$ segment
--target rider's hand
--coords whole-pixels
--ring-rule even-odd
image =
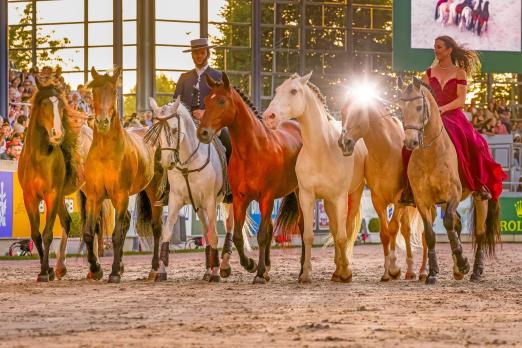
[[[192,112],[193,117],[197,119],[198,120],[199,120],[203,117],[204,113],[204,110],[198,109],[197,109]]]

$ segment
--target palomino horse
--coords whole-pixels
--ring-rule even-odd
[[[323,199],[330,224],[330,229],[336,245],[335,257],[336,269],[332,277],[333,281],[349,282],[352,277],[350,261],[351,253],[359,227],[356,222],[360,212],[359,207],[364,185],[364,171],[367,152],[364,142],[359,142],[356,146],[354,156],[344,157],[338,147],[338,140],[341,133],[341,123],[333,119],[329,114],[324,97],[320,92],[309,80],[311,73],[303,77],[295,74],[285,81],[276,89],[277,93],[264,113],[265,119],[272,119],[276,122],[296,118],[300,125],[303,141],[303,146],[297,159],[296,170],[299,187],[299,199],[304,221],[304,234],[303,239],[305,250],[302,273],[299,278],[300,282],[307,283],[311,281],[311,249],[313,242],[313,226],[315,199]],[[349,194],[351,203],[349,209]]]
[[[221,159],[214,143],[202,146],[199,142],[196,135],[196,127],[188,109],[181,103],[179,97],[175,101],[160,108],[154,99],[150,97],[150,105],[155,114],[156,123],[147,131],[146,140],[156,146],[159,141],[161,152],[161,163],[164,169],[168,171],[168,180],[170,185],[168,217],[162,233],[160,260],[160,267],[156,277],[156,281],[163,281],[167,279],[166,269],[169,261],[169,248],[173,228],[178,218],[178,212],[185,204],[192,204],[200,219],[206,232],[204,236],[209,250],[205,274],[203,279],[212,282],[220,282],[218,250],[218,235],[216,223],[217,205],[224,199],[224,175],[222,162],[226,161],[223,155]],[[230,274],[231,268],[229,262],[232,244],[231,223],[227,222],[227,236],[223,250],[223,262],[221,266],[221,273],[225,278]]]
[[[416,275],[413,266],[413,258],[410,240],[411,232],[410,223],[420,221],[415,208],[401,206],[398,202],[404,186],[404,172],[402,162],[402,150],[404,138],[404,133],[401,122],[387,113],[382,103],[375,99],[369,102],[365,100],[358,100],[353,94],[349,94],[346,101],[341,110],[343,126],[343,130],[338,142],[344,156],[351,156],[358,141],[362,138],[368,150],[365,172],[366,183],[371,191],[372,203],[379,217],[381,228],[380,235],[385,257],[384,266],[384,274],[380,280],[386,281],[398,278],[401,271],[396,263],[395,242],[399,227],[405,240],[407,256],[407,271],[404,279],[414,279]],[[426,267],[427,256],[425,251],[419,277],[424,279],[427,274]],[[391,204],[395,205],[392,217],[388,222],[387,207]],[[420,234],[419,241],[422,237],[422,231],[418,228],[413,231]]]
[[[207,82],[212,89],[205,99],[206,109],[197,132],[198,138],[204,143],[210,143],[215,135],[224,127],[228,127],[232,145],[232,153],[228,168],[228,172],[233,194],[234,228],[233,240],[239,254],[241,265],[250,272],[256,272],[256,263],[245,255],[243,241],[242,230],[248,205],[255,199],[260,203],[261,221],[257,237],[259,246],[259,263],[253,283],[265,283],[269,278],[268,274],[270,267],[270,249],[273,231],[271,215],[275,198],[285,197],[280,210],[280,221],[295,221],[300,216],[296,204],[290,209],[283,209],[296,199],[294,192],[297,188],[297,178],[295,174],[295,164],[302,145],[298,123],[291,121],[282,123],[278,129],[272,130],[265,127],[250,102],[245,102],[246,98],[230,85],[227,75],[223,73],[223,83],[218,83],[206,75]]]
[[[114,258],[109,282],[119,282],[121,278],[123,245],[130,222],[130,215],[128,211],[129,195],[138,194],[137,200],[138,220],[143,220],[145,216],[151,223],[154,236],[154,252],[152,262],[152,269],[148,279],[154,278],[159,266],[159,240],[161,233],[161,223],[162,207],[155,205],[157,189],[161,180],[161,173],[155,173],[154,166],[155,149],[143,141],[144,132],[140,130],[134,132],[123,129],[117,110],[117,83],[122,68],[116,68],[113,77],[108,74],[99,75],[93,66],[91,72],[93,81],[88,84],[93,90],[95,117],[94,137],[92,146],[87,157],[85,168],[86,187],[85,192],[87,197],[86,208],[86,223],[84,231],[84,237],[88,250],[88,260],[90,264],[90,271],[87,278],[96,279],[101,279],[103,273],[99,264],[93,256],[93,238],[94,217],[98,215],[101,203],[106,197],[111,200],[116,211],[116,224],[112,237],[113,242]]]
[[[83,161],[91,144],[92,133],[88,127],[79,125],[76,130],[72,123],[82,116],[69,107],[64,96],[54,85],[42,86],[37,80],[38,90],[34,97],[30,120],[25,143],[19,161],[18,178],[23,191],[24,202],[31,226],[31,235],[39,253],[41,264],[41,271],[36,280],[41,281],[53,280],[55,276],[54,269],[50,268],[48,262],[49,250],[53,237],[52,231],[57,214],[62,226],[62,235],[56,267],[56,277],[60,280],[66,273],[65,259],[67,240],[70,229],[71,219],[65,205],[64,197],[78,190],[84,183],[84,174]],[[104,236],[99,231],[100,227],[108,227],[107,217],[111,214],[111,207],[104,203],[101,210],[101,219],[97,227],[98,236]],[[43,233],[39,232],[40,224],[39,204],[42,199],[46,203],[46,223]],[[83,216],[84,207],[80,204]]]
[[[435,204],[442,204],[444,211],[443,223],[446,229],[451,246],[454,262],[454,277],[459,280],[468,272],[470,267],[467,258],[463,256],[461,243],[455,226],[458,221],[456,209],[460,201],[468,197],[472,192],[462,187],[458,170],[458,161],[455,148],[443,125],[438,106],[429,89],[424,86],[420,80],[414,78],[413,83],[403,90],[400,97],[404,120],[405,138],[405,145],[408,149],[413,150],[407,172],[413,192],[416,205],[423,219],[426,242],[428,247],[429,271],[426,284],[435,284],[438,270],[435,248],[436,239],[432,226],[435,215]],[[476,281],[480,279],[484,267],[483,260],[485,251],[493,254],[495,250],[495,245],[500,236],[499,211],[499,203],[493,200],[484,201],[473,195],[474,205],[473,218],[474,222],[475,260],[471,280]],[[399,89],[403,89],[403,81],[399,79]]]

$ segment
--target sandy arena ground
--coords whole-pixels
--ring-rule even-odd
[[[314,283],[306,286],[297,284],[298,249],[274,250],[272,281],[265,286],[251,285],[252,276],[239,268],[236,253],[233,257],[234,275],[217,285],[201,282],[203,253],[171,255],[170,279],[165,283],[155,284],[142,280],[148,273],[149,256],[128,256],[124,257],[126,272],[120,285],[106,284],[111,258],[104,258],[102,265],[106,273],[103,282],[90,282],[84,279],[87,268],[86,261],[79,259],[68,259],[68,279],[45,284],[36,284],[39,261],[0,261],[0,346],[10,347],[41,346],[90,346],[219,347],[254,346],[315,347],[424,346],[448,347],[463,346],[522,346],[522,245],[504,244],[496,262],[488,261],[484,281],[478,284],[469,283],[469,276],[459,282],[452,280],[449,244],[438,244],[440,273],[439,284],[429,287],[418,282],[400,280],[389,283],[380,283],[382,264],[381,247],[377,245],[357,246],[355,250],[354,276],[351,284],[332,283],[329,279],[333,270],[332,249],[313,249]],[[464,247],[467,255],[471,255],[470,244]]]

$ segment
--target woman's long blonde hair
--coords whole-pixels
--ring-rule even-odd
[[[454,64],[465,70],[465,72],[469,75],[481,70],[481,64],[479,56],[475,51],[465,48],[457,43],[452,37],[445,35],[443,36],[438,36],[435,40],[442,40],[447,48],[452,48],[451,59],[453,64]]]

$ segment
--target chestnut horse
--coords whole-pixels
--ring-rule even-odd
[[[68,106],[66,99],[58,89],[52,84],[44,86],[37,81],[38,91],[33,98],[31,115],[24,146],[20,157],[18,169],[18,177],[23,193],[25,208],[27,212],[31,228],[31,236],[39,253],[41,264],[41,271],[36,280],[43,282],[53,280],[55,276],[59,279],[65,275],[67,271],[65,264],[66,245],[71,223],[71,218],[66,208],[64,197],[78,190],[84,183],[84,172],[82,160],[86,158],[92,139],[92,132],[86,125],[82,126],[82,115]],[[49,253],[53,235],[52,231],[57,214],[62,226],[62,238],[57,258],[56,275],[53,268],[49,267]],[[103,204],[101,211],[101,218],[95,229],[99,237],[104,237],[99,228],[109,228],[110,222],[108,218],[111,214],[111,205]],[[40,220],[39,205],[42,199],[46,203],[46,223],[42,234],[40,234]],[[80,192],[80,207],[83,217],[84,207],[82,203],[84,195]]]
[[[284,122],[275,130],[266,128],[252,105],[247,105],[246,98],[231,86],[227,74],[222,73],[223,82],[216,82],[206,74],[206,80],[211,90],[205,101],[206,109],[198,129],[197,135],[200,141],[208,144],[223,127],[228,127],[232,145],[232,153],[228,168],[228,173],[233,194],[234,228],[233,240],[239,254],[241,265],[249,272],[256,272],[256,263],[245,255],[243,241],[242,230],[248,205],[254,200],[260,203],[261,221],[257,237],[259,246],[259,263],[254,283],[265,283],[269,278],[268,274],[270,267],[270,249],[273,232],[271,215],[275,198],[285,197],[278,215],[279,221],[285,221],[294,226],[297,220],[302,228],[302,219],[298,219],[300,215],[296,200],[297,179],[295,169],[296,160],[302,145],[300,130],[298,124],[293,121]]]
[[[90,268],[88,279],[101,279],[103,273],[99,264],[94,257],[93,248],[93,235],[94,219],[99,213],[101,202],[108,197],[116,210],[116,224],[112,237],[113,242],[114,258],[109,283],[117,283],[121,279],[123,246],[126,234],[130,224],[130,215],[128,211],[129,196],[138,194],[136,206],[138,215],[138,221],[146,220],[151,223],[154,237],[154,252],[152,262],[152,269],[148,279],[154,279],[159,266],[159,239],[161,235],[161,228],[162,206],[155,206],[157,189],[161,180],[161,172],[155,171],[155,149],[143,141],[144,130],[128,131],[123,128],[117,109],[117,93],[118,81],[122,68],[116,68],[112,77],[108,74],[100,75],[93,66],[91,73],[93,80],[89,84],[93,91],[94,107],[95,114],[93,143],[88,155],[85,167],[86,188],[85,192],[87,197],[86,208],[86,222],[84,232],[84,239],[87,245]]]

